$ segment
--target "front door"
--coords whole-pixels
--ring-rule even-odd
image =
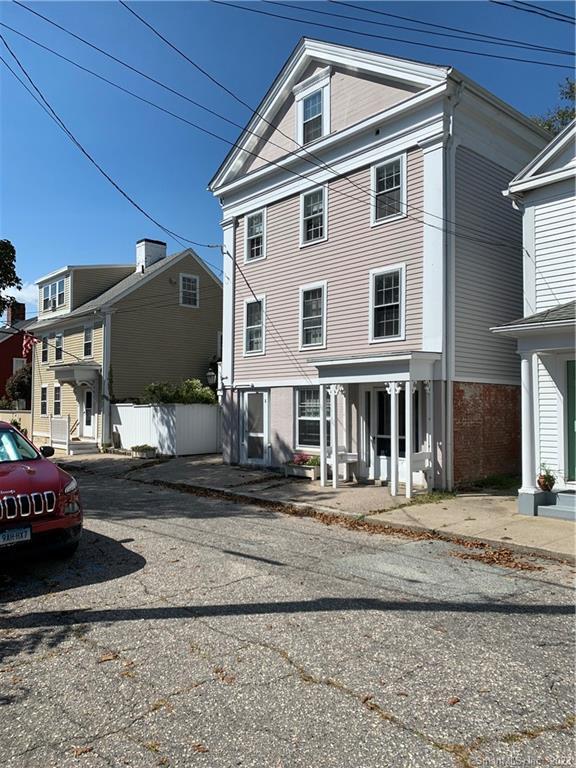
[[[82,402],[81,424],[82,430],[82,436],[88,438],[93,438],[95,428],[94,423],[95,419],[94,412],[94,399],[93,390],[88,387],[83,389]]]
[[[259,464],[266,464],[268,460],[268,393],[260,391],[244,392],[243,405],[242,455],[244,463]]]
[[[566,481],[572,481],[576,480],[576,361],[568,360],[566,374],[567,378],[566,395],[567,399],[566,410],[566,454],[567,464]]]

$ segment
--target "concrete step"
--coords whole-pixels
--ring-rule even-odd
[[[97,454],[99,451],[97,442],[89,442],[80,441],[76,442],[71,442],[69,445],[69,455],[74,455]]]
[[[559,491],[556,496],[556,505],[563,507],[571,508],[576,511],[576,490],[566,490],[562,491]]]
[[[576,521],[576,507],[572,506],[565,506],[558,503],[544,506],[538,506],[537,516],[541,517],[546,517]]]

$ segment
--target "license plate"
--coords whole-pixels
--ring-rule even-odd
[[[0,532],[0,547],[13,545],[22,542],[29,541],[31,538],[31,527],[23,527],[21,528],[14,528],[6,530]]]

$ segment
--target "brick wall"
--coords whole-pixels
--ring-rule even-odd
[[[453,382],[453,408],[454,482],[456,486],[492,475],[520,472],[520,387],[511,385]]]

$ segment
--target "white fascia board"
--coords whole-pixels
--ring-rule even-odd
[[[573,320],[567,320],[565,321],[556,321],[545,323],[531,324],[511,326],[502,326],[490,328],[490,331],[494,333],[514,337],[529,335],[538,335],[547,334],[551,330],[566,328],[573,328],[576,332],[576,322]]]
[[[216,195],[222,194],[221,190],[229,173],[237,168],[239,162],[243,162],[243,150],[252,148],[261,138],[259,131],[273,116],[280,105],[290,94],[299,74],[315,59],[320,60],[323,64],[341,66],[350,70],[379,76],[424,88],[428,88],[446,80],[450,68],[427,64],[385,55],[351,47],[328,43],[312,39],[304,38],[297,46],[277,77],[245,128],[237,143],[237,147],[229,153],[207,187]]]
[[[135,266],[132,264],[90,264],[86,265],[71,265],[62,267],[36,280],[34,284],[38,285],[52,279],[69,272],[88,269],[113,269],[120,268],[124,269]]]
[[[223,202],[223,210],[226,217],[243,215],[254,209],[265,206],[321,185],[373,163],[401,153],[436,135],[443,130],[443,108],[441,102],[437,104],[429,104],[416,116],[405,116],[387,131],[375,137],[372,130],[356,137],[343,148],[336,147],[332,152],[323,155],[323,160],[330,168],[316,168],[310,173],[310,166],[302,166],[298,170],[305,178],[288,173],[278,175],[267,184],[261,184],[249,191],[241,190]],[[354,189],[351,187],[349,194],[354,196]]]
[[[314,155],[318,156],[336,145],[349,142],[354,137],[377,126],[382,132],[382,124],[392,120],[402,114],[411,112],[424,104],[441,98],[447,90],[447,84],[443,82],[438,85],[428,88],[381,112],[338,132],[328,135],[314,144]],[[281,169],[289,167],[303,161],[307,170],[314,166],[314,160],[311,164],[309,158],[309,151],[304,147],[289,153],[272,163],[266,165],[251,173],[242,176],[226,184],[223,176],[210,185],[211,190],[216,197],[223,197],[240,188],[258,183],[261,179],[277,173]]]
[[[511,182],[506,192],[511,195],[514,195],[566,180],[572,179],[576,178],[576,164],[572,167],[564,168],[528,178],[517,182]]]
[[[556,154],[560,152],[571,142],[573,142],[576,132],[576,121],[572,121],[567,127],[538,153],[512,180],[510,186],[512,186],[521,181],[526,180],[531,177],[544,165],[552,159]]]
[[[70,315],[69,313],[56,318],[44,321],[40,321],[26,328],[35,334],[38,334],[53,330],[64,330],[81,326],[85,323],[87,318],[92,318],[101,319],[103,314],[98,310],[91,310],[85,313]]]

